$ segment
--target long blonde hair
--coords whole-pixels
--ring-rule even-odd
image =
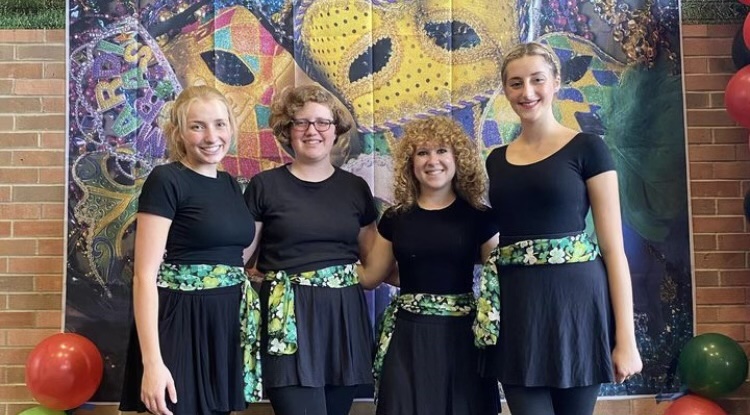
[[[237,126],[236,119],[226,98],[221,92],[211,86],[203,85],[196,85],[188,87],[181,92],[170,108],[168,117],[161,126],[167,143],[168,157],[170,161],[182,161],[186,156],[186,150],[185,145],[182,139],[182,133],[187,126],[187,114],[191,105],[197,101],[203,101],[216,100],[222,103],[226,107],[229,119],[229,123],[231,130],[231,142],[234,143],[237,135]]]

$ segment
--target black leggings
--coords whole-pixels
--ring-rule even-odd
[[[328,386],[315,388],[311,387],[291,386],[266,389],[275,415],[348,415],[357,389],[356,386]]]
[[[568,388],[534,387],[529,387],[510,385],[502,385],[505,397],[512,415],[589,415],[593,414],[594,409],[600,388],[598,385]]]

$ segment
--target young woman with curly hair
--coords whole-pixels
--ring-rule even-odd
[[[481,378],[478,373],[479,351],[474,346],[471,326],[475,309],[472,287],[474,265],[485,258],[496,245],[498,237],[487,209],[482,202],[487,185],[482,159],[475,145],[458,123],[446,116],[410,122],[404,128],[404,134],[394,150],[396,204],[385,212],[378,226],[379,233],[362,269],[361,283],[369,288],[375,287],[392,273],[397,263],[401,292],[386,311],[381,324],[375,368],[378,415],[440,414],[445,415],[497,415],[499,408],[498,386],[494,378]]]

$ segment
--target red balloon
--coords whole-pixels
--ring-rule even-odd
[[[740,3],[750,6],[750,0],[739,0],[740,2]]]
[[[743,25],[743,40],[745,41],[745,45],[750,45],[750,34],[750,14],[747,15]]]
[[[57,410],[66,410],[76,408],[91,398],[100,384],[103,374],[103,363],[101,355],[96,346],[88,339],[80,335],[72,333],[59,333],[46,338],[35,347],[28,357],[26,364],[26,384],[34,398],[41,404],[46,407]]]
[[[694,395],[685,395],[672,403],[663,414],[666,415],[727,415],[727,413],[718,405],[709,399]]]
[[[746,128],[750,128],[750,65],[742,68],[730,78],[725,90],[725,106],[729,114],[733,119]]]

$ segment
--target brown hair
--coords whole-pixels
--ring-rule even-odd
[[[308,102],[314,102],[328,107],[332,113],[336,137],[346,133],[353,127],[353,121],[347,110],[337,101],[331,93],[316,85],[305,85],[296,87],[287,87],[273,99],[269,123],[277,140],[286,146],[290,145],[290,132],[292,120],[297,112]]]
[[[487,177],[483,164],[483,160],[475,142],[471,139],[457,122],[446,116],[437,116],[425,119],[411,121],[404,126],[404,134],[398,142],[393,152],[394,166],[394,194],[396,210],[405,210],[415,206],[419,193],[419,184],[414,174],[412,161],[417,148],[428,143],[449,146],[452,150],[456,165],[456,172],[452,182],[453,189],[462,198],[476,208],[485,209],[483,202],[487,188]]]
[[[186,129],[187,117],[190,106],[197,101],[201,101],[218,100],[226,107],[229,119],[229,123],[231,130],[231,139],[234,143],[237,133],[237,126],[235,117],[227,100],[221,92],[210,86],[200,85],[186,87],[178,96],[169,109],[169,117],[162,123],[162,128],[167,144],[169,160],[174,161],[180,161],[186,157],[186,150],[185,145],[182,139],[182,132]]]

